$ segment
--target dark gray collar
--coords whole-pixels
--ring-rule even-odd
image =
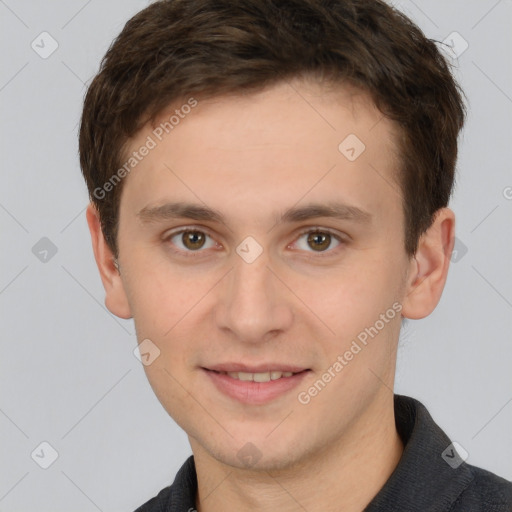
[[[457,499],[473,478],[473,474],[467,464],[462,461],[456,451],[452,448],[451,441],[433,420],[426,408],[418,401],[410,397],[394,394],[395,419],[397,430],[404,444],[404,451],[398,465],[384,486],[366,508],[364,512],[415,511],[444,512],[450,510]]]

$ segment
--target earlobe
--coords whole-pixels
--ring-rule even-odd
[[[105,239],[101,228],[101,224],[99,214],[93,203],[90,203],[87,208],[86,213],[87,222],[89,227],[95,260],[97,265],[106,294],[105,299],[105,305],[111,313],[121,318],[126,319],[132,318],[131,310],[129,305],[121,276],[113,254]]]
[[[420,238],[417,250],[411,262],[406,292],[403,302],[402,316],[413,319],[425,318],[434,310],[439,301],[446,282],[452,252],[454,244],[455,222],[455,216],[452,210],[448,208],[438,210],[431,226]]]

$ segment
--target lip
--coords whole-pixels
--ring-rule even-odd
[[[236,372],[257,373],[261,373],[269,371],[276,371],[298,373],[307,369],[303,367],[293,366],[288,364],[274,363],[266,363],[250,366],[234,362],[232,363],[223,363],[207,367],[206,370],[212,370],[218,372]]]
[[[262,382],[244,381],[233,378],[226,374],[223,374],[211,369],[202,368],[202,370],[220,392],[241,403],[253,405],[262,405],[284,395],[297,387],[311,370],[297,370],[300,372],[288,377],[284,377],[266,382]],[[229,368],[238,367],[248,368],[241,365],[230,365]],[[264,369],[259,368],[259,372],[263,372],[267,371],[268,365]],[[218,370],[221,371],[248,371],[243,369],[238,370]],[[290,366],[279,366],[279,368],[290,368]],[[253,369],[250,373],[259,373]],[[277,370],[277,365],[271,368]],[[281,370],[284,371],[294,371],[292,370]]]

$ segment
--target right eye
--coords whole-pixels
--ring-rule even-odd
[[[191,228],[185,228],[169,233],[164,239],[165,242],[170,242],[171,248],[173,251],[181,254],[187,257],[191,256],[194,257],[197,255],[189,253],[200,252],[205,252],[200,249],[204,249],[207,239],[211,237],[202,230]],[[216,243],[212,240],[210,247],[206,246],[206,248],[215,247]],[[178,250],[171,246],[178,246]]]

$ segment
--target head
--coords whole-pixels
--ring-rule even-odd
[[[160,402],[200,448],[228,464],[242,465],[237,451],[250,441],[261,450],[266,467],[285,466],[345,435],[349,439],[351,426],[390,392],[382,383],[392,384],[401,318],[422,318],[435,309],[445,283],[453,241],[454,216],[447,207],[454,180],[458,134],[465,119],[461,93],[436,45],[404,16],[380,0],[319,0],[271,1],[177,0],[155,2],[132,18],[112,44],[87,92],[80,129],[80,162],[92,200],[87,215],[109,311],[121,317],[134,319],[138,341],[148,340],[160,355],[144,368]],[[212,367],[231,361],[253,366],[287,363],[305,371],[300,388],[263,404],[240,403],[218,391],[209,378]],[[284,409],[295,413],[276,430]]]

